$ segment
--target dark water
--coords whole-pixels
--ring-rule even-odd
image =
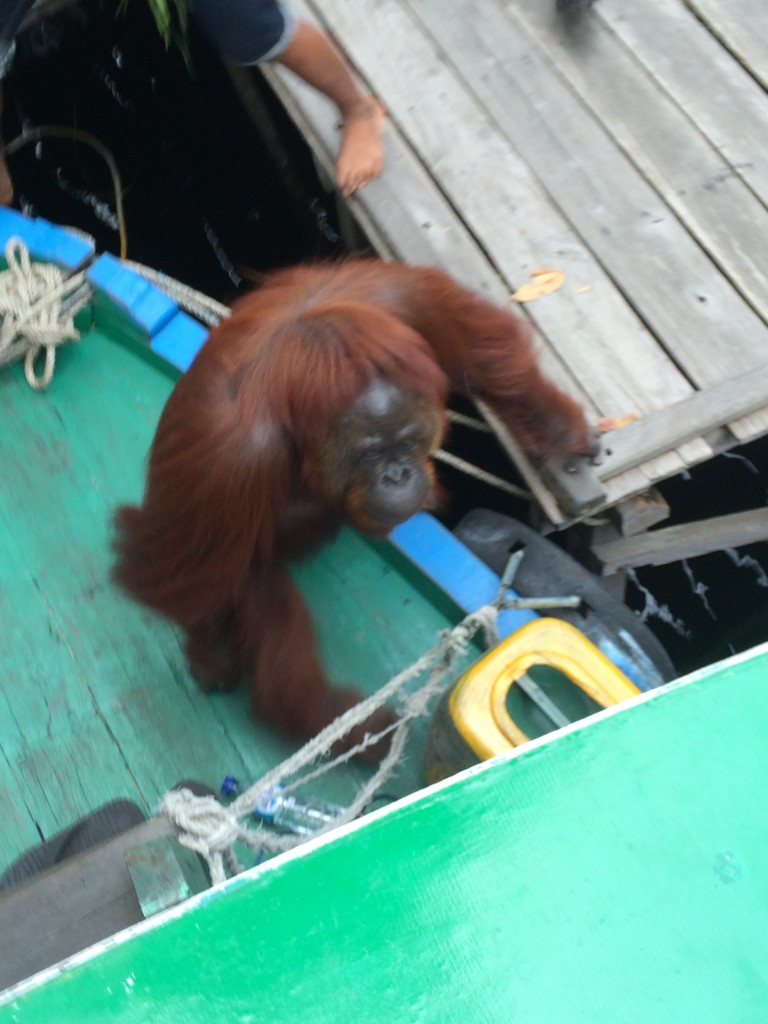
[[[227,75],[201,39],[191,35],[192,74],[176,47],[166,52],[142,0],[129,0],[126,16],[118,17],[108,4],[85,3],[47,20],[20,40],[18,58],[6,85],[5,138],[10,141],[23,127],[50,124],[74,126],[92,133],[114,154],[124,185],[129,257],[162,271],[224,301],[249,286],[246,274],[340,251],[333,203],[316,178],[308,151],[263,85],[262,96],[277,120],[285,151],[277,159],[261,140],[233,91]],[[681,673],[768,639],[768,544],[761,543],[733,552],[719,552],[661,568],[638,570],[627,586],[626,602],[641,614],[666,647]],[[113,186],[103,160],[85,145],[56,139],[25,147],[10,160],[20,210],[57,222],[77,226],[95,236],[98,250],[118,253]],[[765,506],[768,496],[768,441],[763,439],[659,486],[674,512],[664,526]],[[441,517],[451,526],[471,507],[486,506],[526,520],[527,505],[449,470],[440,470],[448,494]],[[487,449],[482,458],[488,469],[508,477],[509,464],[490,441],[467,440],[456,430],[455,448],[468,447],[476,459],[479,444]]]
[[[224,68],[193,30],[190,37],[191,73],[177,47],[165,49],[144,0],[129,0],[124,15],[116,14],[114,5],[87,2],[76,5],[32,28],[19,39],[17,56],[6,86],[4,138],[11,141],[23,126],[62,125],[89,132],[108,148],[118,166],[124,189],[129,258],[162,270],[216,298],[229,298],[243,286],[241,268],[262,271],[335,250],[333,204],[313,176],[310,158],[303,147],[286,137],[286,154],[292,173],[272,158],[234,93]],[[48,139],[23,148],[8,161],[17,189],[17,205],[26,212],[83,228],[95,237],[98,250],[119,252],[113,185],[105,161],[82,142]]]
[[[627,600],[631,607],[640,611],[652,607],[641,588],[645,586],[657,603],[664,604],[673,624],[664,623],[657,618],[647,619],[681,671],[696,668],[768,640],[768,544],[764,542],[726,551],[721,551],[667,566],[637,571],[637,585],[630,585]],[[763,507],[768,521],[768,439],[764,438],[711,460],[682,477],[673,478],[658,487],[673,510],[671,518],[659,526],[663,527]]]

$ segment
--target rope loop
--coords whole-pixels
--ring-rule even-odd
[[[312,839],[352,821],[365,811],[385,781],[392,776],[403,753],[411,722],[424,715],[431,701],[445,688],[454,660],[467,652],[470,641],[480,630],[484,630],[487,647],[498,642],[497,615],[506,590],[503,586],[496,601],[471,613],[450,630],[443,632],[434,646],[375,693],[348,710],[292,755],[265,775],[227,806],[220,804],[214,796],[198,797],[183,789],[166,794],[157,810],[167,816],[180,842],[206,858],[213,885],[242,870],[235,859],[234,842],[240,842],[252,849],[276,853],[291,849],[310,837],[275,833],[262,825],[250,828],[239,823],[242,818],[250,817],[260,796],[278,783],[289,793],[348,761],[366,747],[390,735],[389,749],[371,778],[361,786],[353,800],[333,822],[317,830]],[[360,744],[332,759],[326,759],[333,745],[392,698],[398,699],[398,720],[376,735],[367,734]],[[412,693],[402,694],[407,683],[426,672],[426,680]]]
[[[30,387],[39,391],[48,387],[54,375],[57,348],[66,342],[79,340],[80,335],[74,324],[74,317],[89,299],[91,294],[83,271],[65,278],[63,270],[53,264],[32,262],[27,248],[19,237],[8,239],[5,250],[7,269],[0,274],[0,366],[23,360],[25,376]],[[38,374],[35,365],[39,355],[44,352],[43,370]]]

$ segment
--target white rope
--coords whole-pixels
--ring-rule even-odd
[[[213,797],[197,797],[188,789],[174,790],[165,795],[157,810],[170,820],[180,842],[205,858],[214,885],[243,870],[234,853],[234,843],[240,842],[252,849],[280,852],[291,849],[309,837],[275,833],[260,825],[254,828],[243,826],[240,819],[250,816],[259,798],[277,784],[282,784],[288,793],[347,761],[391,733],[389,749],[373,776],[360,789],[355,798],[334,821],[312,833],[314,838],[355,819],[363,812],[382,785],[393,772],[402,755],[411,722],[424,713],[430,701],[440,690],[456,656],[465,653],[472,638],[480,629],[484,629],[488,648],[498,642],[497,616],[505,591],[503,587],[496,601],[467,616],[451,630],[445,632],[433,648],[374,694],[348,710],[290,757],[265,775],[226,807]],[[428,669],[429,675],[426,684],[403,700],[396,723],[374,735],[367,734],[362,743],[290,783],[284,783],[328,753],[335,743],[369,718],[373,712],[398,695],[408,682]]]
[[[522,499],[528,500],[532,497],[531,492],[491,473],[443,449],[438,449],[431,455],[436,461],[440,461],[456,470],[506,493]]]
[[[216,326],[221,320],[227,318],[231,312],[230,307],[215,300],[201,292],[170,277],[164,273],[125,258],[122,262],[171,298],[183,309],[208,327]]]
[[[86,285],[84,271],[66,278],[61,269],[51,264],[31,262],[27,248],[19,238],[13,237],[7,241],[5,252],[8,268],[0,274],[0,315],[3,319],[0,328],[0,366],[23,359],[26,379],[34,390],[45,390],[53,378],[57,348],[66,342],[80,339],[74,324],[74,316],[88,301],[90,290]],[[44,368],[39,377],[35,371],[35,361],[43,350],[45,354]]]

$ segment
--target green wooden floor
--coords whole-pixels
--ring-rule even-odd
[[[157,418],[173,383],[169,375],[93,328],[80,343],[61,352],[54,384],[44,395],[29,391],[19,365],[0,372],[0,871],[27,846],[49,836],[106,801],[126,796],[151,811],[164,792],[182,778],[196,778],[216,788],[227,773],[249,784],[294,749],[248,718],[246,693],[205,696],[187,676],[175,631],[126,599],[109,583],[111,515],[119,503],[140,499],[145,457]],[[436,630],[452,623],[391,563],[385,546],[373,547],[350,532],[296,573],[314,613],[328,672],[337,682],[354,682],[371,692],[433,645]],[[413,754],[390,789],[402,794],[422,783],[417,742]],[[326,783],[322,793],[343,801],[359,768],[348,779]]]

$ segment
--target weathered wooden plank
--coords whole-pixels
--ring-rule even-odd
[[[91,850],[70,859],[0,896],[0,991],[142,920],[142,913],[124,855],[133,846],[170,833],[170,825],[166,818],[152,818]]]
[[[472,26],[446,18],[438,0],[414,0],[408,5],[418,13],[447,53],[455,56],[458,70],[539,177],[560,209],[565,213],[660,339],[700,387],[715,383],[736,370],[754,367],[762,362],[760,347],[768,335],[764,324],[716,270],[671,211],[617,147],[601,125],[587,112],[532,39],[513,8],[502,8],[497,0],[479,0]],[[622,340],[624,374],[630,364],[632,377],[644,373],[633,349]]]
[[[727,379],[722,383],[649,415],[611,432],[605,440],[603,463],[597,468],[597,475],[603,480],[639,465],[673,445],[681,444],[689,438],[705,435],[722,425],[754,409],[760,409],[768,403],[768,365],[763,365],[758,370]]]
[[[729,0],[728,4],[716,0],[684,0],[687,4],[713,33],[734,53],[745,67],[764,87],[768,89],[768,8],[762,0]]]
[[[606,506],[611,507],[626,499],[631,498],[648,490],[654,484],[648,475],[644,471],[644,467],[638,467],[605,481],[604,485],[606,497]]]
[[[682,463],[676,451],[667,451],[662,454],[657,454],[655,458],[642,462],[642,470],[651,484],[674,475],[690,464],[687,458]],[[610,447],[612,435],[607,435],[605,444]],[[700,442],[708,449],[705,442]]]
[[[577,20],[552,18],[549,6],[517,0],[506,1],[569,83],[661,195],[716,264],[763,318],[768,320],[768,210],[687,115],[598,16]],[[715,4],[728,22],[739,20],[731,5]],[[761,4],[766,22],[766,35],[756,45],[765,51],[768,34],[768,6]]]
[[[2,835],[10,838],[10,843],[3,842],[3,848],[0,852],[0,873],[4,872],[9,865],[23,850],[39,841],[39,834],[35,822],[35,814],[24,796],[24,782],[6,756],[5,741],[0,737],[0,821],[2,821]],[[6,714],[6,708],[2,707],[2,716]]]
[[[601,5],[592,13],[605,21],[627,47],[634,59],[642,63],[720,151],[736,173],[768,204],[768,103],[761,87],[696,18],[682,0],[648,0],[641,5]],[[712,1],[722,13],[733,8],[733,4]],[[754,8],[762,7],[761,0],[754,0]]]
[[[641,493],[656,483],[677,474],[686,468],[713,457],[713,449],[704,439],[697,438],[683,444],[676,450],[667,452],[645,461],[640,465],[629,470],[604,479],[601,477],[599,465],[596,472],[604,488],[607,506],[611,506],[628,497]],[[603,446],[610,448],[613,431],[603,437]]]
[[[712,448],[700,438],[679,447],[679,452],[685,456],[681,459],[677,451],[666,453],[625,471],[604,479],[600,475],[601,466],[597,466],[597,474],[603,486],[605,499],[605,508],[611,508],[618,505],[622,502],[647,492],[657,483],[676,475],[686,468],[707,460],[713,456]],[[604,439],[604,444],[610,447],[612,434],[608,433]]]
[[[616,509],[618,522],[621,535],[625,537],[642,533],[666,519],[670,513],[670,507],[659,491],[653,488],[620,504]]]
[[[445,18],[438,0],[412,0],[410,5],[457,64],[457,69],[547,188],[550,195],[580,233],[663,344],[699,387],[711,386],[730,374],[760,365],[768,329],[709,260],[679,221],[555,72],[512,8],[502,8],[497,0],[479,0],[476,17],[470,25]],[[633,346],[625,346],[624,374],[631,358],[631,377],[644,375]]]
[[[391,123],[386,122],[384,132],[387,173],[347,200],[348,206],[376,250],[385,259],[407,253],[409,262],[450,267],[457,276],[474,281],[472,286],[481,293],[490,296],[499,294],[492,270],[454,210],[434,188],[428,173]],[[328,179],[332,180],[333,168],[338,146],[338,116],[334,108],[322,95],[308,87],[280,65],[267,65],[262,69],[264,75],[309,143]]]
[[[621,299],[600,265],[573,232],[571,225],[555,209],[510,142],[516,133],[503,134],[466,87],[441,46],[436,45],[403,6],[393,0],[374,3],[369,1],[357,4],[332,3],[319,5],[332,32],[366,69],[367,76],[412,146],[421,156],[512,288],[526,281],[531,271],[543,265],[565,268],[568,283],[555,294],[530,304],[529,312],[602,413],[620,415],[616,409],[644,410],[658,407],[660,390],[683,397],[690,385],[657,347],[639,320]],[[456,24],[458,64],[474,58],[464,45],[460,19],[446,19],[441,8],[440,19]],[[617,349],[618,338],[632,350],[637,372],[629,375]],[[393,55],[391,40],[409,40]],[[397,59],[398,75],[391,75],[392,60]]]
[[[444,268],[491,301],[506,301],[508,292],[456,211],[435,187],[428,170],[406,143],[394,120],[388,117],[384,127],[384,143],[386,154],[386,173],[345,201],[376,250],[384,258],[399,258],[415,264],[423,263]],[[331,182],[339,143],[338,112],[324,96],[279,64],[267,64],[260,69],[305,137],[327,179]],[[304,0],[297,0],[292,6],[300,17],[326,28],[322,15]],[[359,64],[353,48],[344,57],[354,69]],[[363,66],[356,77],[367,87],[366,70]]]
[[[593,553],[603,564],[603,573],[607,575],[626,568],[665,564],[728,548],[735,548],[768,540],[768,508],[764,507],[696,522],[668,527],[631,537],[618,538],[593,545]]]
[[[761,438],[768,432],[768,409],[761,409],[750,415],[729,422],[728,427],[729,432],[742,444]]]
[[[677,449],[677,453],[684,461],[689,466],[693,465],[712,457],[715,452],[709,442],[701,438],[698,438],[683,444]]]

